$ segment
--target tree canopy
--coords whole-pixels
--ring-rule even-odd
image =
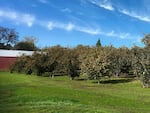
[[[37,50],[37,46],[36,48],[35,43],[37,40],[38,39],[32,36],[27,36],[25,37],[24,37],[23,41],[17,43],[14,47],[14,49],[18,50],[22,50],[33,51]]]
[[[150,34],[146,34],[142,39],[142,41],[145,45],[146,47],[150,47]]]
[[[15,30],[15,29],[6,28],[4,27],[0,27],[0,49],[11,49],[12,47],[13,46],[17,43],[18,39],[18,34]]]

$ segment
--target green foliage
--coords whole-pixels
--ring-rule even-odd
[[[14,49],[19,50],[25,50],[32,51],[36,50],[35,45],[33,43],[27,42],[21,42],[17,43],[14,47]]]

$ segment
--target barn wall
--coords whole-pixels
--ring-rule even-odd
[[[15,62],[16,58],[17,57],[0,57],[0,70],[9,70],[11,64]]]
[[[17,56],[18,57],[23,55],[30,56],[35,52],[33,51],[27,51],[13,50],[4,50],[0,49],[0,70],[9,70],[11,64],[15,62]]]

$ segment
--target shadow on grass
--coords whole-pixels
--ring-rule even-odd
[[[120,79],[106,80],[101,80],[100,83],[103,84],[113,84],[126,83],[134,81],[134,79],[130,79],[126,78],[124,79]],[[96,83],[97,85],[98,81],[94,81],[91,83]]]
[[[78,78],[74,80],[78,81],[86,81],[86,79],[82,78]]]

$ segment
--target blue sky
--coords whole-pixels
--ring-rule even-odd
[[[135,44],[139,46],[144,46],[141,42],[141,37],[142,39],[144,33],[150,33],[150,10],[149,3],[150,5],[150,0],[0,0],[0,26],[12,28],[15,28],[18,33],[19,31],[19,38],[21,41],[23,36],[33,36],[38,38],[37,46],[41,47],[58,45],[70,47],[74,47],[80,44],[85,45],[89,45],[94,46],[97,41],[100,37],[102,45],[108,45],[112,44],[116,47],[126,46],[131,47]]]

